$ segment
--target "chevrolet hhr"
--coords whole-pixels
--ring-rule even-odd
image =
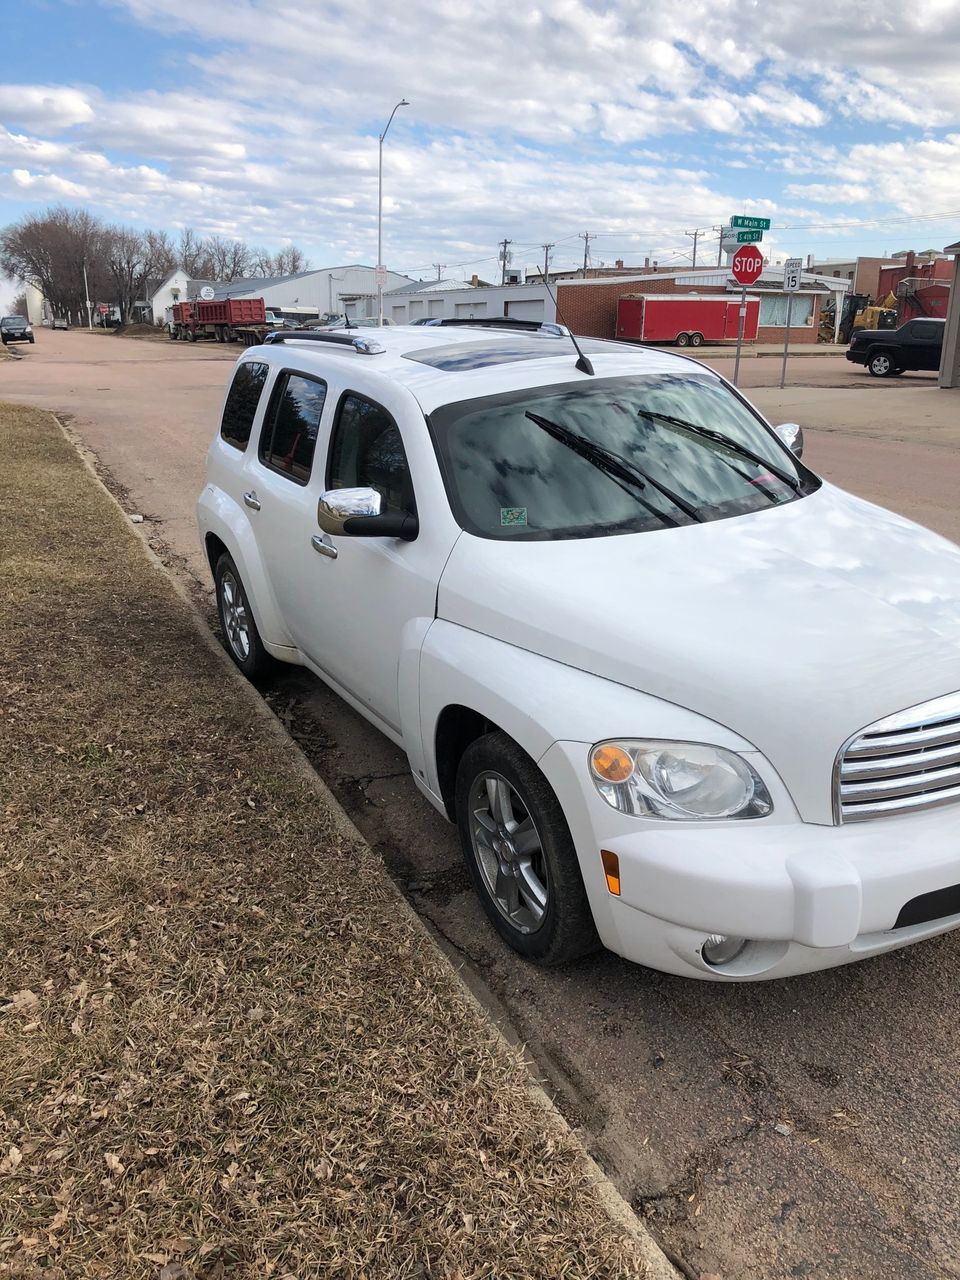
[[[827,484],[800,461],[802,434],[795,424],[773,428],[724,378],[693,360],[657,350],[573,339],[559,326],[528,329],[447,325],[276,334],[237,361],[209,457],[197,514],[229,656],[251,678],[273,659],[306,666],[405,751],[417,788],[457,826],[472,880],[492,927],[522,956],[556,965],[602,945],[639,964],[699,979],[742,980],[790,976],[880,954],[960,926],[960,548],[920,526]]]

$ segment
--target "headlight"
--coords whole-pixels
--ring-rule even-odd
[[[726,749],[697,743],[621,740],[598,743],[591,750],[589,760],[591,775],[598,791],[611,806],[627,814],[678,820],[764,817],[774,808],[762,779],[744,758]]]

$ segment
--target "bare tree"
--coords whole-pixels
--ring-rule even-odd
[[[176,250],[178,264],[186,273],[190,279],[215,279],[215,270],[207,242],[198,238],[192,228],[186,227],[181,231]]]
[[[142,233],[125,227],[112,227],[106,231],[106,257],[115,287],[115,293],[123,322],[128,323],[135,319],[135,303],[145,299],[171,269],[177,257],[167,234],[163,232],[148,231]]]
[[[28,318],[27,300],[25,292],[20,292],[14,299],[11,306],[11,314],[18,315]]]
[[[0,267],[8,274],[39,289],[56,313],[85,310],[84,264],[87,272],[91,298],[111,297],[111,277],[106,260],[103,224],[87,211],[58,206],[41,213],[31,214],[18,223],[9,225],[0,232]]]
[[[298,273],[309,269],[309,263],[302,251],[298,247],[290,245],[283,248],[274,253],[261,247],[252,250],[253,270],[255,274],[265,277],[283,276]]]
[[[234,240],[215,234],[202,243],[209,255],[214,269],[213,280],[231,281],[245,276],[250,270],[252,257],[249,247],[241,240]]]

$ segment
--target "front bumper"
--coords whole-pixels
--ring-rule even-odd
[[[774,794],[775,813],[766,819],[687,824],[632,818],[611,808],[593,789],[586,772],[588,743],[556,743],[539,762],[563,802],[602,941],[612,950],[633,961],[670,972],[709,979],[759,979],[810,972],[878,954],[960,926],[960,913],[896,928],[903,907],[918,896],[960,885],[960,805],[842,826],[802,823],[780,782],[761,758],[751,757]],[[727,967],[713,968],[701,958],[702,944],[711,933],[751,939],[743,955]],[[617,854],[620,865],[620,897],[607,892],[599,854],[601,847]]]

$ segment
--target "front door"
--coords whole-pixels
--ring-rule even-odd
[[[283,609],[296,643],[315,668],[352,697],[399,741],[402,737],[399,683],[401,663],[406,655],[414,662],[424,635],[435,616],[438,581],[444,565],[460,531],[449,510],[422,412],[409,394],[398,392],[389,407],[357,392],[345,389],[337,401],[325,460],[318,459],[308,488],[307,519],[299,526],[290,554],[298,590],[288,595]],[[420,529],[412,543],[385,537],[330,536],[321,533],[316,520],[317,503],[324,489],[370,487],[380,492],[384,511],[418,514]]]

